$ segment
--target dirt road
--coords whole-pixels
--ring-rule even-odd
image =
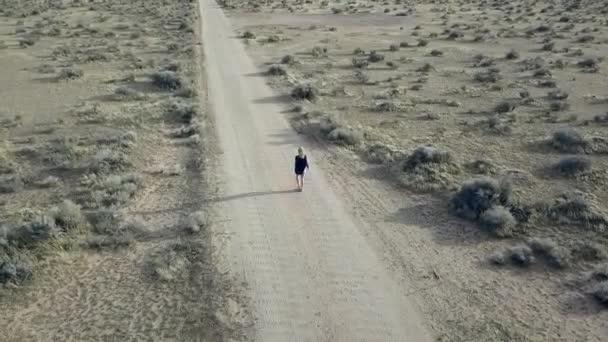
[[[310,341],[426,341],[430,338],[414,308],[399,292],[396,286],[356,225],[346,212],[342,203],[328,186],[322,171],[316,168],[313,154],[310,173],[303,193],[294,192],[293,160],[297,146],[307,144],[291,128],[282,113],[281,99],[267,86],[237,38],[228,19],[213,0],[200,0],[204,48],[208,73],[209,101],[214,114],[219,142],[222,152],[220,173],[223,183],[220,211],[226,220],[226,230],[231,236],[226,255],[233,273],[246,283],[256,319],[256,340],[265,341],[303,340]]]

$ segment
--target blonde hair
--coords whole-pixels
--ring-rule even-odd
[[[298,155],[300,155],[300,156],[304,155],[304,148],[300,146],[299,148],[298,146],[297,152],[298,150]]]

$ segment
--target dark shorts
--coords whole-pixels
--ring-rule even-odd
[[[304,170],[300,171],[301,170],[295,170],[296,177],[297,176],[303,176],[304,174]]]

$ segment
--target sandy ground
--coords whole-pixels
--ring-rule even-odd
[[[1,113],[3,150],[19,169],[18,175],[2,175],[2,180],[17,176],[27,180],[24,188],[1,195],[1,224],[23,211],[42,211],[66,199],[73,200],[86,215],[101,209],[140,225],[141,231],[125,245],[88,248],[93,229],[88,225],[71,239],[60,237],[27,250],[5,250],[6,244],[0,246],[2,261],[15,255],[31,258],[32,276],[23,282],[3,284],[0,290],[2,341],[213,341],[244,340],[251,322],[238,285],[216,268],[217,251],[223,249],[225,234],[207,223],[199,232],[184,231],[189,215],[201,211],[211,223],[213,215],[208,206],[214,195],[214,177],[206,170],[214,158],[207,144],[188,144],[170,134],[182,125],[165,119],[167,101],[192,101],[203,123],[206,110],[205,76],[202,69],[203,57],[199,47],[196,4],[153,2],[126,3],[111,1],[98,4],[58,6],[19,18],[4,15],[0,20],[0,36],[5,45],[0,51],[1,80],[0,91],[4,99]],[[108,205],[93,206],[88,179],[125,176],[134,173],[139,179],[136,191],[124,201]],[[105,146],[123,151],[107,142],[127,131],[136,138],[127,154],[130,165],[111,174],[92,174],[87,160]],[[159,66],[171,62],[177,63],[181,76],[195,87],[195,97],[188,100],[153,86],[149,78]],[[59,169],[44,158],[52,153],[52,148],[63,141],[82,153]],[[35,25],[46,30],[60,26],[57,36],[41,35],[33,46],[21,48],[15,30],[33,31]],[[84,75],[77,79],[57,80],[57,72],[68,65],[84,69]],[[132,99],[114,99],[114,90],[120,87],[129,89],[138,95]],[[36,180],[52,175],[58,180],[51,186],[33,186],[28,176]],[[90,52],[102,50],[103,58],[93,62],[80,60]],[[191,20],[192,32],[178,31],[181,20]],[[200,128],[200,135],[213,135],[213,125]],[[57,59],[55,51],[62,48],[68,52]],[[15,10],[26,10],[29,3],[25,2]],[[50,72],[40,72],[43,63]],[[119,222],[109,227],[117,230]]]
[[[268,101],[283,105],[283,115],[292,118],[298,129],[301,121],[311,120],[313,128],[303,127],[311,157],[323,170],[331,189],[343,200],[350,215],[361,220],[360,230],[381,261],[421,311],[434,336],[443,341],[604,341],[608,335],[605,310],[573,281],[606,261],[573,261],[569,268],[556,269],[542,263],[541,257],[531,267],[498,267],[488,262],[489,255],[536,237],[549,238],[565,248],[574,250],[581,242],[596,242],[606,251],[606,232],[562,222],[542,221],[525,226],[511,239],[498,239],[480,230],[476,223],[457,219],[447,210],[450,197],[461,182],[484,173],[469,170],[466,164],[479,159],[497,167],[490,175],[513,179],[515,196],[526,203],[550,201],[563,191],[583,191],[600,213],[605,213],[607,156],[603,151],[582,154],[593,162],[592,172],[576,177],[557,176],[549,170],[558,160],[574,155],[557,151],[543,145],[556,129],[571,126],[586,137],[605,138],[605,125],[594,122],[593,116],[606,112],[606,103],[592,99],[605,98],[605,63],[594,73],[576,65],[585,56],[603,56],[606,52],[606,39],[598,38],[605,28],[592,9],[601,2],[588,2],[589,6],[560,13],[560,6],[516,2],[503,8],[482,3],[406,4],[402,7],[416,8],[411,16],[384,15],[382,9],[394,7],[388,3],[350,2],[347,7],[375,7],[367,13],[331,15],[331,6],[345,8],[343,3],[331,2],[329,6],[315,2],[261,3],[228,2],[238,8],[226,9],[239,37],[250,30],[256,38],[242,40],[258,68],[258,77],[264,77],[277,94]],[[462,167],[460,173],[448,176],[446,190],[422,191],[395,178],[393,164],[367,164],[367,147],[377,144],[407,155],[416,147],[429,144],[448,151]],[[335,147],[327,136],[314,130],[317,118],[328,117],[344,127],[360,132],[363,137],[360,146]],[[289,92],[301,83],[313,85],[318,91],[317,100],[290,103]],[[366,58],[372,49],[383,55],[384,60],[361,70],[369,79],[362,82],[351,63],[353,58]],[[567,109],[550,111],[548,92],[558,89],[569,93]],[[495,85],[474,82],[474,75],[492,67],[500,69],[502,77]],[[513,100],[517,107],[511,112],[497,115],[500,123],[496,130],[488,124],[498,103]],[[532,60],[546,66],[552,76],[533,77]],[[526,31],[544,25],[552,27],[551,33],[526,36]],[[268,71],[271,65],[282,65],[287,75],[271,76]],[[504,58],[510,48],[521,53],[516,61]],[[478,54],[491,61],[489,67],[476,64]],[[519,101],[521,90],[528,90],[532,101]],[[462,30],[465,35],[455,39],[447,38],[449,32]],[[584,34],[596,35],[594,43],[582,42]],[[326,48],[327,52],[314,56],[312,47]],[[548,40],[555,43],[554,49],[541,49]],[[429,46],[417,46],[418,39],[427,39]],[[379,105],[387,102],[396,107],[382,110]],[[514,15],[526,9],[535,16]],[[295,62],[280,63],[289,54]],[[431,68],[428,72],[419,70],[428,62]],[[408,44],[391,50],[390,44],[399,46],[402,41]],[[541,84],[546,81],[555,82],[551,88]],[[509,14],[515,21],[499,20]],[[361,48],[365,53],[357,55],[354,48]]]
[[[341,201],[329,186],[322,169],[318,169],[313,156],[304,192],[294,192],[295,184],[291,170],[295,150],[305,142],[290,127],[286,119],[280,116],[283,107],[274,103],[275,95],[256,73],[256,68],[245,52],[241,43],[233,38],[233,29],[220,8],[213,1],[205,0],[201,2],[204,47],[207,59],[209,98],[215,117],[222,155],[221,170],[223,183],[221,212],[227,221],[226,230],[231,236],[227,251],[228,264],[247,286],[255,319],[255,339],[261,341],[307,340],[314,341],[431,341],[430,337],[414,306],[388,274],[355,222],[346,212]]]

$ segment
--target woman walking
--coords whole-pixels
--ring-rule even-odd
[[[303,147],[298,147],[298,155],[295,156],[295,165],[294,169],[296,176],[297,187],[300,192],[303,190],[304,182],[304,176],[307,169],[309,169],[309,165],[307,159],[307,157],[304,151]]]

